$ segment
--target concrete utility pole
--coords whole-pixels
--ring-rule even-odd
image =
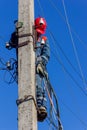
[[[35,105],[33,99],[32,100],[31,96],[33,96],[35,100],[35,54],[33,48],[33,40],[32,36],[26,36],[24,37],[23,34],[27,34],[31,33],[33,35],[34,16],[34,15],[34,0],[18,0],[18,5],[19,3],[18,10],[18,20],[19,22],[23,22],[23,27],[18,30],[20,36],[21,34],[23,37],[19,37],[19,43],[17,44],[22,45],[20,44],[27,41],[28,44],[18,48],[18,100],[23,99],[28,96],[30,96],[31,100],[25,101],[23,102],[18,105],[18,130],[37,130],[37,114]]]

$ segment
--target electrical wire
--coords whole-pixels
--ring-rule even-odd
[[[52,107],[54,113],[53,116],[55,113],[55,117],[58,121],[59,129],[61,127],[62,128],[62,125],[60,119],[59,111],[57,98],[50,83],[47,79],[46,81],[47,81],[46,83],[44,79],[44,84],[46,91],[47,92],[50,103],[50,104]],[[54,97],[56,101],[56,109],[55,107],[52,99],[48,88],[50,87],[52,93],[54,94]],[[52,116],[48,119],[50,120],[50,124],[51,124],[58,129],[58,125],[57,127],[56,125],[57,124],[53,123],[57,121],[53,121]],[[57,107],[58,110],[56,110]],[[49,87],[47,87],[48,85]],[[61,130],[62,130],[63,129],[61,129]]]
[[[58,130],[58,127],[53,123],[55,122],[50,122],[50,117],[47,117],[46,121],[49,126],[49,130],[52,129],[53,126],[56,130]]]
[[[52,0],[49,0],[50,3],[57,12],[58,16],[59,14],[60,16],[65,23],[67,24],[66,21],[65,17],[63,15],[56,5],[54,3]],[[84,44],[84,46],[87,51],[87,47],[86,43],[84,43],[82,39],[80,37],[74,30],[71,26],[70,24],[69,24],[71,28],[71,30],[74,34],[78,40],[83,46]]]
[[[55,54],[52,49],[51,51],[52,53],[60,65],[61,65],[63,69],[69,76],[74,82],[79,89],[80,87],[80,90],[85,94],[83,95],[87,96],[87,94],[83,88],[81,87],[77,81],[72,75],[66,68],[63,64],[61,60],[58,55],[59,54]],[[55,50],[56,50],[56,43],[54,38],[51,32],[49,31],[51,38],[53,42],[54,48],[55,46]],[[57,52],[58,52],[58,51],[54,51]]]
[[[16,60],[17,59],[11,58],[9,59],[10,67],[11,68],[8,68],[7,63],[6,61],[5,63],[5,60],[2,58],[0,58],[0,62],[3,67],[0,67],[0,70],[4,70],[5,71],[4,76],[3,80],[4,78],[4,82],[8,83],[6,84],[11,84],[15,82],[17,83],[18,79],[17,68],[18,70],[18,65],[16,64],[18,64]],[[7,72],[9,73],[11,77],[10,78],[8,81],[8,77]],[[1,60],[3,59],[3,61]],[[7,76],[7,80],[6,78]]]
[[[83,93],[86,97],[87,95],[87,94],[83,89],[78,83],[72,76],[66,69],[63,65],[59,60],[59,58],[53,53],[55,52],[52,52],[54,56],[55,56],[57,60],[62,66],[64,70],[71,78],[80,89]],[[79,116],[75,115],[75,114],[76,113],[72,112],[70,109],[69,112],[70,110],[73,114],[74,113],[73,115],[78,119],[79,119],[82,124],[86,124],[81,122],[84,122],[82,121],[81,120],[83,120],[77,117]]]
[[[74,82],[79,89],[80,87],[80,89],[83,93],[86,97],[87,95],[87,94],[83,88],[81,87],[77,81],[71,74],[65,67],[62,62],[58,56],[59,55],[57,55],[51,50],[52,53],[58,62],[62,67],[63,69],[69,76]]]
[[[37,0],[39,6],[41,11],[41,13],[39,12],[41,16],[44,16],[44,12],[40,2],[40,0]]]
[[[0,57],[0,63],[5,66],[5,63],[4,59]]]
[[[7,71],[5,68],[4,78],[4,82],[8,83],[6,84],[11,84],[15,82],[17,83],[16,74],[16,72],[11,72],[11,71],[7,69]],[[8,78],[5,77],[8,77],[7,72],[9,73],[11,77],[10,77],[9,81]]]
[[[81,125],[82,123],[84,127],[87,128],[87,124],[75,113],[74,113],[68,105],[66,105],[66,104],[58,95],[58,98],[61,102],[67,109],[68,110],[72,113],[72,115],[76,117],[76,119],[78,119],[81,123]]]
[[[77,80],[73,80],[75,79],[69,74],[71,73],[68,73],[69,75],[72,79],[77,85],[78,87],[79,85],[76,81]],[[83,89],[81,88],[80,88],[82,92],[83,90],[85,94],[87,97],[87,95]],[[60,62],[59,62],[62,66],[63,68],[63,64]],[[58,57],[57,58],[55,54],[54,54],[57,59]],[[64,70],[66,70],[65,68],[64,66]],[[58,60],[60,61],[59,58]],[[69,71],[65,71],[67,72]],[[81,75],[80,76],[81,78]],[[82,86],[80,86],[80,87],[81,87]],[[81,121],[81,120],[80,119],[80,121]]]
[[[60,47],[59,43],[58,46],[62,53],[65,57],[68,62],[71,66],[73,70],[77,73],[81,80],[83,81],[83,77],[81,76],[84,76],[80,74],[72,64],[68,57],[66,55],[61,46]],[[53,37],[54,40],[58,43],[57,40],[56,41],[51,31],[49,31],[49,27],[48,30],[50,33],[51,37]],[[43,9],[39,0],[38,0],[40,7],[41,9],[42,7],[41,11],[42,9],[43,15],[44,13]],[[61,16],[64,20],[64,18],[58,9],[58,14],[59,12]],[[87,83],[86,79],[84,78],[85,85]],[[52,4],[55,6],[53,3]],[[74,79],[73,81],[75,81]],[[57,44],[56,43],[56,45],[57,45]]]
[[[66,59],[69,64],[77,75],[78,75],[81,80],[83,80],[82,76],[81,75],[74,66],[71,62],[67,56],[59,43],[55,38],[52,32],[48,29],[48,30],[50,34],[51,40],[52,38],[55,42],[57,49],[58,47]],[[87,83],[86,79],[84,79],[86,84],[87,84]]]
[[[73,114],[76,118],[77,119],[81,122],[82,125],[83,123],[84,127],[87,127],[87,124],[75,113],[63,102],[65,101],[63,101],[58,97],[61,101],[62,104]],[[56,111],[54,106],[53,101],[50,96],[49,92],[48,91],[46,86],[46,89],[49,96],[50,101],[53,107],[54,111]],[[52,125],[56,127],[54,122],[52,122]],[[52,88],[53,88],[53,87],[52,86]],[[56,112],[55,113],[56,115]],[[49,120],[50,120],[50,119],[49,118]],[[51,121],[52,121],[52,120],[51,119]]]
[[[74,51],[75,56],[77,61],[78,66],[82,77],[84,86],[86,87],[86,83],[84,77],[81,66],[77,52],[74,41],[71,30],[71,27],[70,27],[68,18],[65,5],[64,0],[62,0],[62,2],[65,14],[67,26],[69,31],[70,36],[72,43]]]
[[[60,49],[65,56],[68,62],[72,66],[73,70],[75,70],[75,71],[79,76],[84,81],[85,85],[87,81],[86,80],[83,76],[83,74],[82,71],[81,71],[81,76],[80,73],[75,68],[72,64],[66,55],[65,55],[65,53],[64,53],[63,49],[59,46],[59,44],[58,45]],[[67,21],[65,19],[64,16],[60,12],[58,9],[55,5],[51,0],[49,0],[53,6],[57,11],[65,22],[67,23]],[[81,42],[80,38],[78,37]],[[74,32],[76,34],[76,32]],[[81,65],[79,64],[79,66]],[[73,42],[73,39],[72,39]],[[71,38],[73,38],[71,37]],[[70,26],[69,27],[70,27]],[[52,34],[51,34],[52,35]],[[72,36],[72,35],[71,35]],[[78,35],[77,35],[78,36]],[[58,43],[58,42],[57,42]],[[79,61],[78,61],[79,62]],[[81,67],[80,67],[81,68]],[[81,70],[81,69],[80,70]]]
[[[44,16],[44,12],[42,6],[41,8],[41,4],[39,0],[38,1],[38,3],[40,7],[42,13]],[[50,99],[52,107],[53,106],[55,105],[52,104],[52,100]],[[55,108],[53,107],[56,114],[57,117],[57,114]],[[61,122],[59,118],[58,117],[58,121]],[[60,122],[59,125],[61,124]]]

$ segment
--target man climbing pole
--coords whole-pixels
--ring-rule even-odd
[[[44,77],[47,76],[46,66],[50,57],[50,51],[49,44],[48,40],[46,36],[42,36],[42,34],[44,34],[46,30],[47,24],[45,19],[41,17],[39,17],[35,19],[35,23],[36,39],[35,47],[36,63],[36,97],[38,109],[38,111],[37,115],[38,121],[44,121],[44,120],[47,116],[47,106],[46,95],[43,83],[43,80],[47,79]]]

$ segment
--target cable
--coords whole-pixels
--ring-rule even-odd
[[[83,73],[81,67],[80,63],[77,52],[73,38],[71,30],[69,23],[67,14],[65,5],[64,0],[62,0],[62,2],[65,14],[67,26],[70,34],[70,36],[72,43],[74,51],[76,58],[77,62],[81,75],[83,79],[84,86],[86,86],[86,85]]]
[[[81,120],[80,119],[80,121],[81,121]],[[82,121],[82,123],[83,123],[83,122]]]
[[[56,126],[54,122],[50,122],[50,117],[47,117],[46,121],[49,126],[49,130],[50,130],[50,127],[52,130],[52,126],[57,130],[58,130],[58,126]]]
[[[68,110],[81,122],[81,124],[85,125],[83,126],[87,128],[87,124],[80,118],[79,117],[79,116],[72,111],[69,106],[66,105],[62,99],[60,99],[59,95],[58,98],[61,102],[67,109]]]
[[[84,90],[79,84],[77,81],[77,80],[74,79],[74,78],[68,71],[64,66],[60,59],[58,58],[59,57],[54,54],[57,60],[63,68],[65,71],[71,78],[80,89],[84,94],[86,97],[87,95],[87,94]]]
[[[0,63],[5,66],[5,63],[4,59],[0,57]]]
[[[75,68],[70,61],[68,58],[65,54],[62,48],[60,47],[60,45],[58,44],[59,47],[65,57],[65,56],[69,64],[70,64],[73,69],[79,76],[83,80],[83,78],[82,75],[80,75],[80,73]],[[39,1],[40,8],[42,8],[39,0],[38,0]],[[87,81],[84,79],[85,85]],[[52,33],[50,32],[51,35],[52,35],[53,38],[54,38]],[[75,80],[73,80],[75,82]],[[72,76],[69,76],[72,77]],[[43,9],[42,9],[43,10]],[[49,30],[49,29],[48,29]],[[68,71],[67,72],[68,72]],[[71,75],[71,74],[70,74]],[[74,78],[73,78],[74,79]],[[84,91],[84,90],[83,91]]]
[[[87,124],[77,115],[59,98],[61,100],[62,103],[84,126],[87,126]],[[52,105],[53,104],[52,101],[51,97],[49,96]],[[51,88],[53,88],[52,86]],[[47,87],[46,87],[47,88]],[[48,91],[48,90],[47,90]],[[48,94],[49,94],[49,93]],[[54,107],[53,108],[54,108]],[[55,110],[55,109],[54,109]],[[55,113],[56,114],[56,113]]]
[[[58,15],[59,14],[64,22],[67,24],[66,21],[64,17],[58,8],[58,7],[56,7],[56,5],[52,2],[52,0],[49,0],[50,3],[51,3],[51,4],[56,10]],[[86,50],[87,50],[87,45],[81,39],[80,36],[74,31],[74,29],[70,26],[71,27],[71,29],[74,34],[76,37],[80,41],[81,44],[83,44]],[[70,25],[70,24],[69,25]]]
[[[41,11],[42,16],[44,16],[44,12],[40,2],[40,0],[37,0],[39,6]]]
[[[16,74],[14,71],[13,74],[10,70],[6,69],[3,70],[5,70],[4,77],[4,82],[8,83],[6,84],[11,84],[15,82],[17,83]],[[7,74],[7,71],[11,76],[11,77],[8,81],[8,79],[6,81],[6,75],[8,78]]]
[[[71,63],[68,58],[65,54],[59,43],[58,43],[53,34],[51,31],[50,32],[48,28],[49,33],[50,33],[51,38],[55,43],[56,46],[55,47],[58,53],[57,45],[61,51],[71,66],[72,66],[75,72],[76,69],[75,68]],[[76,71],[80,78],[82,79],[81,75],[77,72],[79,71]],[[56,45],[56,43],[57,43],[57,44]],[[55,50],[54,49],[54,51],[55,51]],[[64,72],[65,72],[65,71],[64,70]],[[86,83],[87,83],[87,82],[86,81]],[[78,108],[79,108],[79,107],[78,106]]]
[[[44,80],[43,78],[44,85],[48,95],[50,102],[51,105],[55,114],[58,121],[59,130],[61,127],[61,130],[63,129],[62,124],[60,119],[60,115],[58,102],[57,98],[52,86],[51,85],[48,77],[46,73],[45,72],[44,70]],[[53,101],[51,97],[51,94],[53,94],[55,101],[56,105],[56,109],[53,103]]]
[[[17,71],[18,67],[18,64],[16,59],[12,58],[10,58],[8,62],[5,62],[3,59],[3,62],[1,57],[0,60],[0,61],[3,66],[3,67],[0,68],[0,70],[4,70],[5,71],[4,76],[4,81],[9,84],[13,84],[11,83],[16,82],[17,84],[18,78],[18,71],[17,73],[18,69]],[[7,73],[8,72],[11,76],[11,77],[8,82],[8,79],[6,80],[6,75],[7,77],[8,78]]]
[[[71,74],[66,68],[63,64],[59,57],[58,57],[58,54],[57,55],[51,50],[52,53],[56,59],[63,68],[64,71],[70,76],[71,79],[74,81],[78,88],[80,88],[80,90],[83,92],[85,96],[87,96],[87,94],[84,90],[79,84],[76,79]],[[55,41],[53,41],[53,44],[54,44],[55,48],[56,49],[56,46],[55,45],[56,45],[56,42]],[[52,35],[51,35],[52,36]],[[52,38],[52,37],[51,38]],[[56,52],[56,51],[55,51]],[[58,51],[57,52],[58,52]]]
[[[77,74],[80,78],[82,80],[83,80],[82,76],[80,74],[77,70],[73,65],[67,56],[62,48],[59,43],[55,38],[52,32],[48,29],[51,39],[53,39],[55,41],[56,47],[58,47],[68,62],[72,68]],[[86,84],[87,84],[86,78],[85,80]]]
[[[65,104],[62,100],[58,97],[61,101],[64,106],[77,118],[86,128],[87,126],[87,124],[76,114]],[[49,94],[49,91],[48,93],[50,100],[50,101],[53,106],[53,110],[54,109],[56,115],[56,111],[53,103],[51,102],[53,102]],[[53,88],[50,83],[49,81],[49,84],[52,90],[53,90]],[[47,87],[45,88],[47,89]],[[49,90],[47,90],[47,91],[48,91]],[[55,94],[55,96],[56,96],[56,95]],[[59,121],[60,121],[60,120],[59,119]]]
[[[77,81],[69,72],[65,67],[57,55],[55,55],[53,51],[50,52],[52,52],[54,56],[62,67],[63,67],[64,70],[70,77],[75,83],[78,88],[80,88],[80,90],[85,94],[83,95],[87,96],[87,94],[84,90],[79,84]]]

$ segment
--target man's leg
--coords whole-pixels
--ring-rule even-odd
[[[43,94],[42,81],[42,79],[40,75],[36,74],[36,97],[38,109],[37,117],[38,115],[38,121],[42,121],[46,118],[47,114],[45,104],[43,106],[43,97],[44,99]]]

